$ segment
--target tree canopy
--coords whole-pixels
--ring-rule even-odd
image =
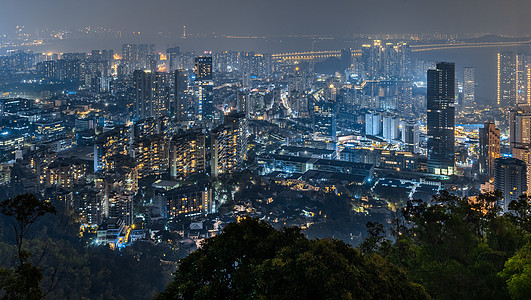
[[[227,225],[222,234],[207,240],[200,249],[192,253],[181,262],[173,280],[164,292],[157,299],[174,299],[178,298],[191,299],[302,299],[425,299],[429,297],[421,286],[410,281],[403,271],[376,254],[361,255],[360,251],[338,240],[326,239],[307,240],[298,228],[285,228],[277,231],[270,225],[252,218],[246,218],[240,222]]]
[[[530,238],[531,218],[528,197],[523,197],[517,202],[511,204],[514,213],[501,214],[497,205],[501,196],[498,192],[482,194],[472,199],[457,196],[444,191],[429,203],[418,201],[409,201],[403,212],[402,217],[393,221],[391,226],[393,238],[389,240],[379,225],[368,224],[369,238],[360,246],[366,252],[378,253],[390,262],[402,268],[411,280],[422,285],[433,298],[442,299],[529,299],[531,288],[530,273],[531,267],[531,246],[525,242]]]

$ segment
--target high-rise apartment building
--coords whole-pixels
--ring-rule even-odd
[[[361,62],[363,71],[361,77],[365,79],[404,79],[410,76],[411,62],[410,55],[411,51],[407,43],[384,43],[379,40],[375,40],[372,45],[368,44],[362,46]]]
[[[367,135],[380,136],[382,133],[382,116],[380,113],[374,112],[369,112],[365,114],[365,134]]]
[[[418,122],[414,121],[409,121],[402,124],[402,130],[401,137],[404,144],[406,150],[412,153],[419,153],[419,141],[420,131]]]
[[[96,137],[94,144],[94,172],[100,172],[106,170],[113,170],[117,168],[112,157],[119,155],[128,155],[131,151],[130,147],[131,135],[131,131],[130,127],[124,126],[117,126],[112,130],[104,133]]]
[[[513,157],[522,160],[528,165],[531,163],[531,107],[527,106],[520,106],[518,109],[511,111],[509,119],[510,135],[510,144]],[[528,169],[527,180],[528,186],[531,190],[531,169]]]
[[[168,70],[170,73],[173,72],[178,69],[178,60],[180,53],[180,48],[178,47],[171,47],[173,48],[169,48],[166,50],[168,65]]]
[[[195,87],[196,95],[198,102],[197,107],[198,113],[201,119],[207,122],[211,122],[214,118],[213,95],[213,75],[212,71],[213,69],[211,56],[201,56],[196,58],[195,59],[195,65],[194,69],[195,79]]]
[[[174,76],[174,101],[170,108],[171,109],[170,114],[175,117],[178,122],[188,120],[187,112],[189,108],[190,104],[188,100],[187,92],[188,88],[188,74],[186,70],[179,69],[175,71]]]
[[[491,122],[484,123],[484,127],[479,129],[479,167],[480,173],[493,177],[494,176],[495,164],[494,165],[495,159],[500,158],[500,130],[496,128],[495,124]]]
[[[352,63],[352,50],[349,48],[345,49],[342,49],[341,52],[340,65],[341,63],[341,70],[344,71],[350,68]]]
[[[509,52],[505,52],[497,54],[497,104],[501,107],[512,109],[519,106],[531,105],[531,62],[527,55],[525,54]]]
[[[503,157],[495,159],[495,169],[494,180],[495,189],[501,191],[503,197],[499,204],[503,212],[508,212],[508,205],[513,201],[518,200],[520,195],[527,193],[527,178],[526,165],[524,161],[514,158]]]
[[[183,179],[193,174],[204,173],[206,170],[206,135],[200,130],[191,130],[193,131],[186,132],[172,138],[170,142],[170,176],[177,179]]]
[[[155,175],[157,176],[167,172],[168,168],[168,144],[162,135],[154,135],[136,140],[133,144],[133,148],[132,155],[137,164],[138,170],[138,177],[143,178],[147,176]]]
[[[135,97],[135,113],[134,115],[136,119],[153,118],[164,116],[169,114],[169,102],[170,99],[168,73],[165,73],[136,70],[133,74]]]
[[[149,61],[150,56],[154,55],[154,44],[122,44],[122,60],[127,70],[131,71],[141,69],[146,69],[151,68]]]
[[[204,121],[208,122],[212,122],[214,118],[213,92],[213,81],[200,81],[196,82],[195,89],[197,100],[197,109],[199,117]]]
[[[436,70],[428,70],[427,75],[427,124],[428,146],[428,172],[436,174],[449,175],[454,174],[455,164],[455,150],[454,152],[455,141],[455,64],[447,62],[439,62],[437,66]]]
[[[334,109],[334,103],[331,101],[325,101],[318,101],[314,104],[313,119],[314,140],[324,141],[329,142],[336,142],[336,115]]]
[[[207,184],[197,184],[199,185],[182,186],[178,188],[162,192],[162,198],[165,199],[166,205],[166,212],[168,217],[172,218],[180,216],[187,216],[210,213],[212,210],[212,188]]]
[[[514,107],[516,103],[515,86],[516,86],[515,79],[516,72],[515,63],[513,59],[513,53],[508,52],[506,53],[497,53],[497,105],[504,107]]]
[[[195,68],[194,66],[195,81],[206,81],[213,80],[212,60],[212,56],[201,56],[195,58]]]
[[[212,144],[211,148],[212,154],[212,163],[211,161],[212,176],[217,177],[219,174],[230,173],[240,170],[247,156],[248,123],[244,113],[233,113],[225,116],[224,124],[215,129],[212,133]]]
[[[475,69],[471,67],[465,67],[463,73],[463,105],[468,108],[473,107],[475,103]]]

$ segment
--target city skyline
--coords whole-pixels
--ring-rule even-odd
[[[10,1],[0,4],[0,253],[0,298],[17,299],[344,299],[529,299],[531,258],[531,47],[531,2],[491,0],[262,1],[98,0],[81,2],[68,0]]]

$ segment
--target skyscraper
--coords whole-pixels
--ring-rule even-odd
[[[340,61],[341,65],[341,70],[344,71],[350,68],[352,63],[352,50],[349,48],[345,49],[342,49],[341,52],[341,57]]]
[[[498,53],[497,60],[497,102],[499,106],[511,109],[516,106],[531,105],[531,78],[529,77],[531,74],[531,68],[528,56],[520,53],[506,52],[502,53]]]
[[[148,63],[148,56],[155,54],[154,53],[154,44],[122,44],[122,60],[126,66],[128,70],[143,69],[152,67]]]
[[[135,118],[140,119],[158,117],[168,114],[169,102],[169,95],[168,74],[164,73],[136,70],[133,74],[135,97]]]
[[[395,44],[391,43],[387,43],[383,44],[381,40],[374,40],[372,45],[362,45],[361,61],[363,70],[361,77],[365,79],[397,79],[401,78],[404,79],[410,77],[411,62],[410,55],[411,51],[407,43],[399,43]]]
[[[531,145],[531,107],[522,107],[511,111],[509,119],[510,135],[510,142],[512,148],[520,146],[527,146]]]
[[[196,58],[195,59],[195,65],[194,69],[196,88],[196,93],[198,101],[198,112],[202,120],[210,122],[214,119],[213,94],[212,56],[201,56]]]
[[[526,165],[524,161],[514,158],[507,158],[497,158],[495,161],[495,189],[501,191],[503,198],[499,203],[501,209],[504,213],[508,211],[508,205],[513,201],[518,200],[519,196],[527,192],[527,188]]]
[[[173,178],[182,179],[193,174],[201,173],[205,172],[206,164],[206,135],[200,130],[191,130],[193,131],[186,132],[172,138],[170,142],[170,174]]]
[[[428,172],[436,174],[449,175],[454,174],[455,162],[455,154],[454,150],[455,140],[455,108],[454,104],[455,98],[455,64],[447,62],[439,62],[437,66],[436,70],[428,70],[427,75],[427,123],[428,145]]]
[[[516,100],[515,89],[514,91],[515,83],[515,63],[513,60],[513,53],[509,52],[504,53],[497,53],[497,102],[498,106],[511,108],[515,106]]]
[[[330,101],[320,100],[322,101],[317,101],[314,105],[313,121],[314,135],[314,140],[319,140],[329,142],[336,142],[336,115],[334,109],[334,103]]]
[[[173,48],[169,48],[166,50],[168,65],[168,70],[170,73],[174,71],[178,68],[178,57],[180,53],[180,48],[178,47],[171,47]]]
[[[220,174],[233,172],[241,169],[244,161],[247,157],[247,149],[248,127],[247,120],[244,113],[234,113],[225,116],[224,124],[215,129],[212,133],[212,163],[211,161],[212,176],[216,177]]]
[[[509,119],[510,133],[510,144],[513,157],[522,160],[528,165],[531,163],[531,107],[527,106],[521,106],[516,110],[511,111]],[[531,168],[527,170],[527,185],[531,190]]]
[[[374,112],[369,112],[365,114],[365,134],[367,135],[380,136],[382,132],[382,116],[380,113]]]
[[[194,66],[195,81],[204,81],[213,80],[212,67],[212,57],[210,56],[201,56],[195,58],[195,68]]]
[[[526,67],[528,59],[527,60],[527,55],[517,53],[514,58],[515,60],[515,85],[516,105],[520,106],[521,105],[529,105],[527,102],[527,88],[526,90],[527,82],[527,72]]]
[[[485,123],[483,128],[480,128],[479,133],[479,167],[480,173],[493,177],[495,167],[494,163],[495,159],[500,158],[500,130],[496,128],[495,124],[491,122]]]
[[[419,138],[420,134],[419,125],[416,121],[407,121],[409,122],[404,122],[402,125],[402,141],[404,144],[406,150],[413,153],[418,153],[419,151]]]
[[[475,101],[475,69],[471,67],[465,67],[464,70],[463,75],[464,73],[463,80],[463,93],[464,107],[465,107],[469,108],[474,106]]]
[[[213,95],[213,85],[212,81],[200,81],[196,83],[196,93],[198,101],[198,111],[199,115],[203,121],[210,122],[214,119]]]
[[[400,135],[400,119],[393,115],[386,115],[383,117],[382,124],[382,136],[386,141],[390,142],[399,139]]]
[[[187,120],[187,116],[186,113],[189,107],[189,105],[186,92],[188,88],[188,75],[186,70],[176,70],[174,74],[174,100],[173,104],[171,108],[171,114],[175,117],[178,122]]]

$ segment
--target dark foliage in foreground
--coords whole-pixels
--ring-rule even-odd
[[[181,262],[173,280],[165,291],[157,299],[355,299],[425,299],[429,297],[421,286],[410,281],[402,271],[376,254],[363,255],[357,250],[338,240],[307,240],[298,228],[287,228],[279,231],[264,222],[248,218],[238,223],[229,224],[222,234],[206,241],[201,249],[191,254]]]
[[[377,253],[404,270],[412,280],[422,285],[434,299],[531,299],[531,231],[531,204],[526,195],[509,205],[512,213],[500,214],[497,204],[501,196],[498,192],[479,195],[476,199],[462,198],[444,191],[438,196],[434,197],[432,203],[428,204],[418,201],[410,201],[403,211],[403,217],[395,220],[392,226],[393,241],[387,239],[382,226],[378,224],[368,224],[369,237],[360,247],[364,253]]]
[[[55,216],[56,209],[51,203],[39,200],[33,195],[21,195],[0,203],[0,264],[0,298],[7,299],[150,299],[164,288],[170,271],[161,264],[159,248],[153,245],[136,244],[120,252],[111,250],[107,247],[91,247],[77,235],[79,227],[65,211],[58,211]]]

